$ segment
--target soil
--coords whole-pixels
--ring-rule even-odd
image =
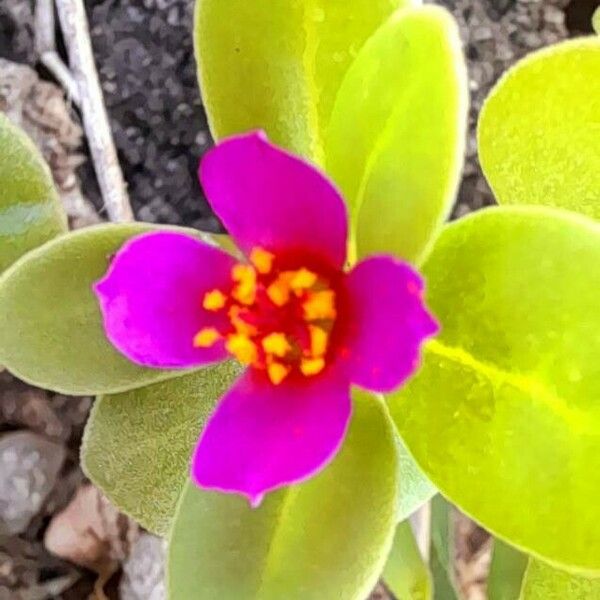
[[[193,0],[86,0],[94,50],[119,156],[137,219],[145,221],[182,224],[214,232],[221,227],[207,206],[196,177],[198,159],[211,143],[197,85],[191,35]],[[0,535],[0,600],[31,600],[47,598],[82,599],[93,593],[95,573],[53,556],[44,548],[43,537],[53,516],[64,508],[85,482],[78,465],[78,447],[91,400],[67,398],[29,387],[0,371],[0,437],[26,430],[53,442],[64,450],[64,459],[50,491],[26,527],[16,535]],[[472,101],[467,164],[456,210],[459,215],[494,202],[476,159],[474,129],[481,102],[501,73],[516,60],[532,50],[571,36],[591,32],[590,19],[598,0],[444,0],[459,21],[470,69]],[[68,140],[60,138],[65,129],[45,126],[38,141],[45,149],[63,193],[76,194],[72,218],[81,225],[97,219],[84,198],[90,199],[102,217],[103,212],[93,171],[86,157],[86,149],[72,142],[82,137],[70,124]],[[57,94],[56,87],[46,88],[43,80],[52,81],[50,74],[37,64],[34,50],[32,0],[0,0],[0,57],[32,67],[37,73],[28,92],[34,110],[25,111],[25,121],[35,130],[36,115],[44,110],[43,94]],[[462,583],[463,591],[476,590],[471,597],[481,597],[481,564],[486,564],[482,549],[487,543],[485,535],[479,535],[477,549],[463,553],[462,571],[470,573],[475,584]],[[118,574],[104,587],[108,598],[118,598]],[[67,107],[62,117],[78,121],[76,110]],[[4,84],[8,66],[0,64],[0,83]],[[477,560],[475,572],[468,564]],[[387,593],[380,588],[379,599]]]

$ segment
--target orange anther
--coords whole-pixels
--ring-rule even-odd
[[[289,302],[290,294],[290,288],[288,279],[282,274],[272,283],[267,287],[267,294],[269,298],[275,305],[280,307],[283,306]]]
[[[257,332],[257,328],[253,325],[244,320],[243,315],[248,310],[237,305],[232,305],[228,312],[228,315],[231,323],[236,330],[236,332],[249,336],[255,335]]]
[[[216,289],[206,293],[203,300],[203,308],[210,311],[217,311],[221,309],[225,306],[227,299],[225,295],[220,290]]]
[[[287,366],[280,363],[275,362],[271,362],[267,367],[267,373],[269,378],[274,385],[279,385],[288,375],[291,369],[291,368]]]
[[[262,346],[265,352],[281,358],[285,356],[291,349],[291,345],[284,334],[279,332],[275,332],[266,336],[262,341]]]
[[[307,320],[332,319],[336,317],[335,300],[335,293],[331,290],[323,290],[316,292],[310,293],[308,299],[303,303],[304,315]]]
[[[259,247],[253,249],[250,255],[250,260],[256,269],[260,274],[268,274],[272,269],[273,264],[275,256],[271,253]]]
[[[312,358],[310,359],[302,359],[300,365],[300,369],[303,375],[307,376],[311,376],[315,375],[319,373],[324,369],[325,365],[325,360],[322,358]]]
[[[290,281],[290,287],[296,292],[300,292],[306,290],[310,288],[317,282],[317,278],[316,274],[306,268],[302,268],[291,272]]]
[[[238,264],[233,267],[232,274],[232,278],[237,284],[232,292],[232,296],[237,300],[243,304],[250,305],[254,303],[256,296],[256,272],[251,265]]]
[[[321,357],[326,353],[328,345],[329,335],[326,331],[319,327],[312,325],[309,326],[310,342],[310,349],[313,357]]]
[[[193,340],[193,347],[205,348],[210,347],[217,341],[221,338],[220,333],[214,328],[210,327],[201,329],[195,336]]]
[[[258,354],[256,345],[246,335],[239,333],[228,335],[226,345],[226,349],[238,359],[243,364],[251,364],[257,360]]]

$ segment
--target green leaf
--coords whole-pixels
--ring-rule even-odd
[[[521,61],[503,77],[491,93],[482,110],[479,123],[479,149],[482,168],[500,204],[536,204],[560,207],[580,212],[596,218],[600,218],[600,69],[600,38],[594,36],[564,42],[531,54]]]
[[[171,600],[230,598],[238,600],[267,600],[300,598],[304,600],[364,600],[377,581],[391,545],[396,523],[397,458],[394,429],[384,404],[371,395],[357,391],[354,395],[354,412],[348,435],[340,452],[329,466],[307,482],[268,494],[259,509],[251,509],[246,500],[238,496],[205,491],[189,483],[180,503],[170,541],[168,576]]]
[[[404,521],[421,506],[435,495],[436,489],[417,464],[404,443],[401,438],[397,435],[400,474],[399,478],[398,507],[398,514],[397,518],[399,522]]]
[[[600,600],[600,578],[591,579],[558,570],[540,561],[530,560],[525,576],[521,593],[520,600]]]
[[[119,509],[133,517],[147,529],[160,535],[166,535],[171,524],[177,501],[188,478],[190,456],[206,421],[222,395],[241,371],[237,363],[230,361],[205,368],[192,374],[123,393],[98,398],[87,423],[82,447],[81,460],[86,474]]]
[[[431,502],[431,533],[430,556],[430,565],[434,586],[434,600],[458,600],[459,596],[455,588],[454,563],[455,556],[454,523],[452,506],[441,496],[437,494]]]
[[[421,555],[409,522],[403,520],[397,527],[391,551],[382,575],[386,585],[399,600],[430,600],[432,596],[431,574]]]
[[[21,256],[30,250],[66,231],[67,227],[66,219],[48,167],[32,141],[18,128],[12,124],[4,114],[0,113],[0,273]]]
[[[427,345],[424,363],[416,378],[389,399],[393,417],[406,444],[425,473],[447,498],[499,537],[532,554],[579,569],[600,570],[600,435],[600,380],[597,360],[600,355],[600,312],[597,305],[600,286],[600,226],[593,221],[566,211],[537,207],[507,207],[482,210],[445,228],[423,270],[428,282],[428,304],[443,326],[440,336]]]
[[[376,252],[390,252],[413,262],[419,262],[451,209],[459,182],[463,160],[468,102],[468,85],[458,29],[450,13],[440,7],[426,6],[398,11],[367,42],[350,68],[342,84],[333,112],[326,140],[326,168],[343,192],[357,220],[357,245],[359,257]]]
[[[255,129],[264,129],[272,141],[304,156],[320,162],[323,157],[322,139],[341,80],[353,58],[366,40],[396,8],[411,4],[411,0],[283,0],[197,0],[194,36],[201,89],[213,136],[217,139]]]
[[[127,239],[144,232],[162,228],[139,223],[103,225],[84,229],[56,239],[29,253],[4,273],[0,280],[0,362],[21,379],[38,386],[68,394],[79,395],[102,393],[115,393],[181,375],[186,371],[148,369],[137,366],[115,350],[108,341],[103,330],[99,306],[90,286],[106,272],[110,258]]]
[[[496,539],[494,542],[493,553],[487,585],[488,600],[519,600],[524,575],[528,562],[528,556],[500,540]]]

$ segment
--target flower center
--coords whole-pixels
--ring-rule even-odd
[[[295,372],[307,377],[315,376],[325,368],[334,324],[337,316],[335,292],[327,278],[308,268],[286,269],[278,267],[275,255],[260,248],[255,248],[250,254],[250,264],[236,264],[231,271],[231,287],[227,290],[214,289],[205,294],[202,304],[204,309],[213,312],[221,312],[228,316],[228,325],[221,330],[211,327],[200,330],[193,339],[194,347],[209,347],[221,340],[225,342],[226,349],[243,363],[265,371],[272,383],[278,385],[291,374]]]

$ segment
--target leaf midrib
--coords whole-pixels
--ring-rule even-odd
[[[299,490],[298,486],[286,488],[286,492],[278,508],[277,515],[270,530],[270,538],[263,562],[263,567],[260,572],[262,575],[259,580],[256,595],[258,599],[262,598],[263,589],[266,582],[271,581],[269,574],[273,569],[273,566],[279,545],[279,540],[281,537],[281,531],[288,514],[289,514],[293,503],[298,494]]]
[[[305,37],[305,45],[302,57],[302,62],[305,79],[307,98],[307,123],[309,128],[311,157],[318,164],[324,164],[324,146],[321,133],[320,124],[319,107],[320,91],[317,84],[316,67],[316,55],[318,47],[318,33],[314,16],[318,10],[324,10],[319,0],[305,0],[303,15],[303,29]]]
[[[577,434],[594,433],[595,429],[590,423],[589,414],[577,407],[570,405],[569,401],[559,396],[543,382],[536,379],[530,375],[507,371],[498,365],[477,358],[463,347],[448,345],[437,339],[429,342],[426,351],[444,359],[451,361],[478,373],[486,378],[493,384],[503,384],[508,385],[523,393],[557,416]]]

